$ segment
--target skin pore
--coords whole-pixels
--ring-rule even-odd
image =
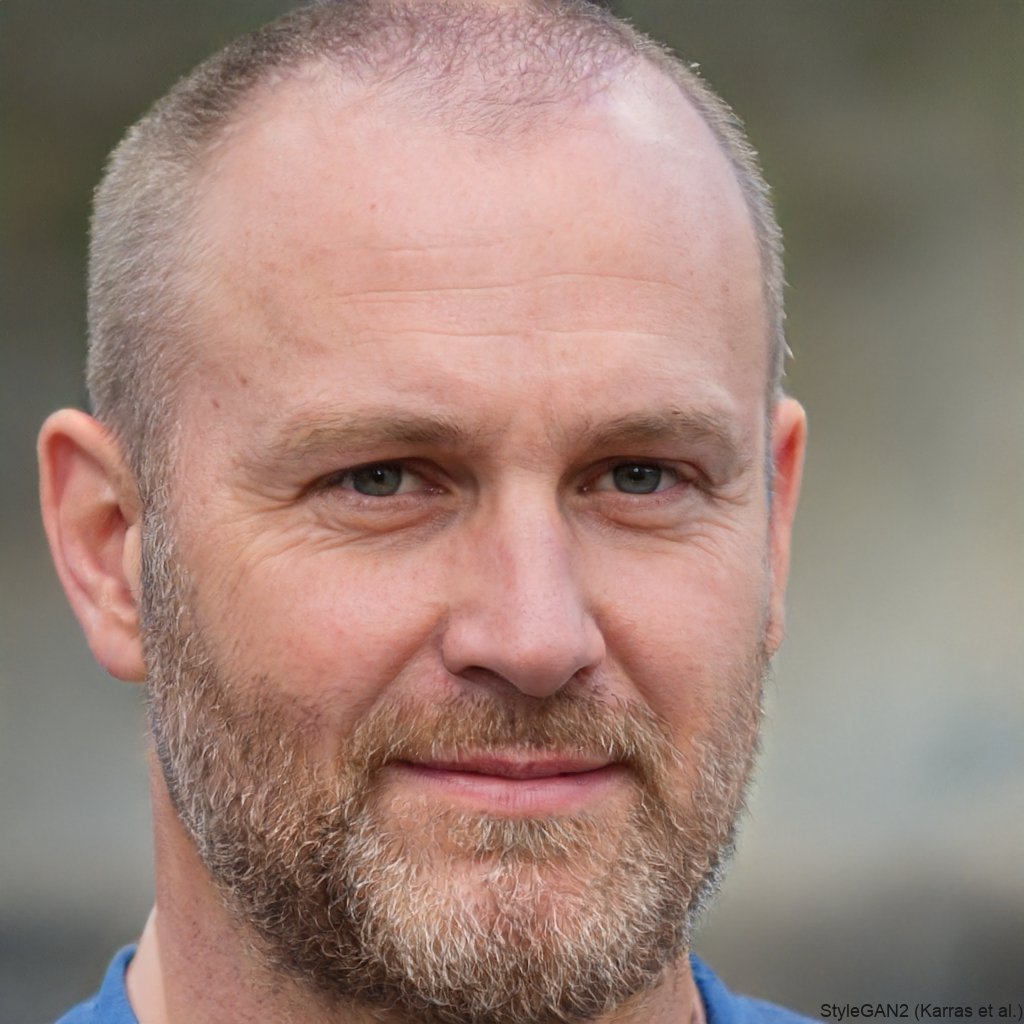
[[[409,122],[383,100],[348,107],[324,78],[284,82],[247,109],[205,172],[196,212],[209,269],[202,300],[203,338],[182,388],[168,505],[146,544],[113,440],[80,415],[53,419],[40,445],[55,466],[47,528],[60,533],[59,495],[107,504],[90,576],[66,540],[62,572],[100,660],[124,678],[149,676],[157,722],[152,770],[158,904],[128,975],[129,995],[142,1024],[220,1021],[458,1021],[457,1008],[430,1018],[406,996],[340,998],[342,969],[317,974],[253,908],[297,879],[332,890],[335,860],[304,860],[302,838],[311,823],[338,842],[358,830],[394,843],[386,852],[406,868],[388,914],[367,917],[390,949],[389,916],[421,935],[413,900],[448,911],[468,949],[493,932],[498,966],[559,961],[558,920],[570,920],[563,945],[583,933],[602,936],[643,902],[669,918],[631,941],[662,956],[590,1020],[668,1024],[700,1013],[684,950],[687,922],[727,850],[755,747],[762,669],[780,641],[788,546],[803,447],[803,414],[789,398],[766,408],[767,345],[759,260],[743,198],[711,134],[674,88],[650,70],[641,69],[513,144]],[[137,612],[142,546],[151,589],[145,659]],[[366,848],[354,862],[364,875],[390,858]],[[89,611],[90,580],[104,579],[105,612]],[[478,1008],[470,1022],[516,1020],[511,1010]],[[670,888],[687,894],[681,907],[658,903]],[[515,958],[520,943],[533,942],[546,956]],[[764,476],[767,457],[774,466],[771,515]],[[648,863],[651,884],[626,891]],[[670,886],[657,884],[670,863],[680,867]],[[585,898],[604,883],[605,901]]]

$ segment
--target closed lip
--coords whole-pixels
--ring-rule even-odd
[[[463,773],[514,780],[533,780],[581,774],[598,771],[612,766],[614,762],[596,758],[581,758],[577,756],[512,757],[497,755],[475,755],[448,759],[405,761],[406,765],[420,770],[450,773]]]

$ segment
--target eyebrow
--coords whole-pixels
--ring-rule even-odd
[[[627,449],[633,445],[641,446],[660,443],[683,444],[705,450],[715,459],[716,475],[732,476],[746,471],[753,462],[753,453],[748,434],[737,429],[732,418],[716,410],[672,410],[628,415],[586,427],[581,437],[587,447],[594,449]]]
[[[375,411],[369,414],[295,416],[261,454],[259,460],[277,465],[300,464],[325,454],[336,455],[386,444],[470,449],[502,431],[468,430],[453,418],[440,414],[421,415],[402,409]],[[639,449],[652,444],[681,444],[703,450],[714,463],[714,476],[731,476],[744,472],[751,464],[753,455],[748,436],[738,431],[731,417],[716,410],[688,410],[674,409],[625,415],[598,422],[588,419],[573,428],[558,428],[550,439],[561,446],[594,452],[616,450],[626,456],[630,447]]]
[[[670,440],[681,438],[694,441],[712,443],[724,448],[739,450],[743,446],[729,419],[718,412],[671,410],[666,412],[646,413],[622,416],[600,424],[588,424],[584,433],[585,440],[597,447],[637,441]]]
[[[299,463],[325,453],[338,453],[382,443],[400,445],[466,446],[474,436],[450,418],[435,415],[425,416],[396,410],[364,415],[296,418],[290,427],[285,427],[264,453],[264,458],[274,463]]]

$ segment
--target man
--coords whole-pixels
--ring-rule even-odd
[[[40,436],[43,514],[59,574],[98,661],[114,675],[148,688],[157,903],[139,944],[115,959],[100,994],[66,1022],[418,1021],[451,1024],[722,1021],[784,1017],[786,1012],[731,995],[688,950],[693,920],[714,889],[731,844],[757,742],[763,674],[783,635],[783,595],[805,437],[802,409],[779,389],[783,354],[780,241],[755,161],[727,110],[691,72],[601,9],[564,0],[354,0],[309,6],[224,50],[185,79],[126,136],[97,194],[91,261],[89,382],[97,418],[69,409],[49,418]]]

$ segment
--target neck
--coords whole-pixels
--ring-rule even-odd
[[[157,905],[147,923],[127,976],[128,998],[141,1024],[256,1024],[271,1020],[285,1024],[418,1024],[400,1015],[326,1003],[298,983],[272,973],[252,956],[248,938],[226,908],[174,812],[158,774],[153,786],[157,892]],[[653,989],[634,998],[593,1024],[705,1024],[702,1004],[685,955],[668,968],[661,982]]]

